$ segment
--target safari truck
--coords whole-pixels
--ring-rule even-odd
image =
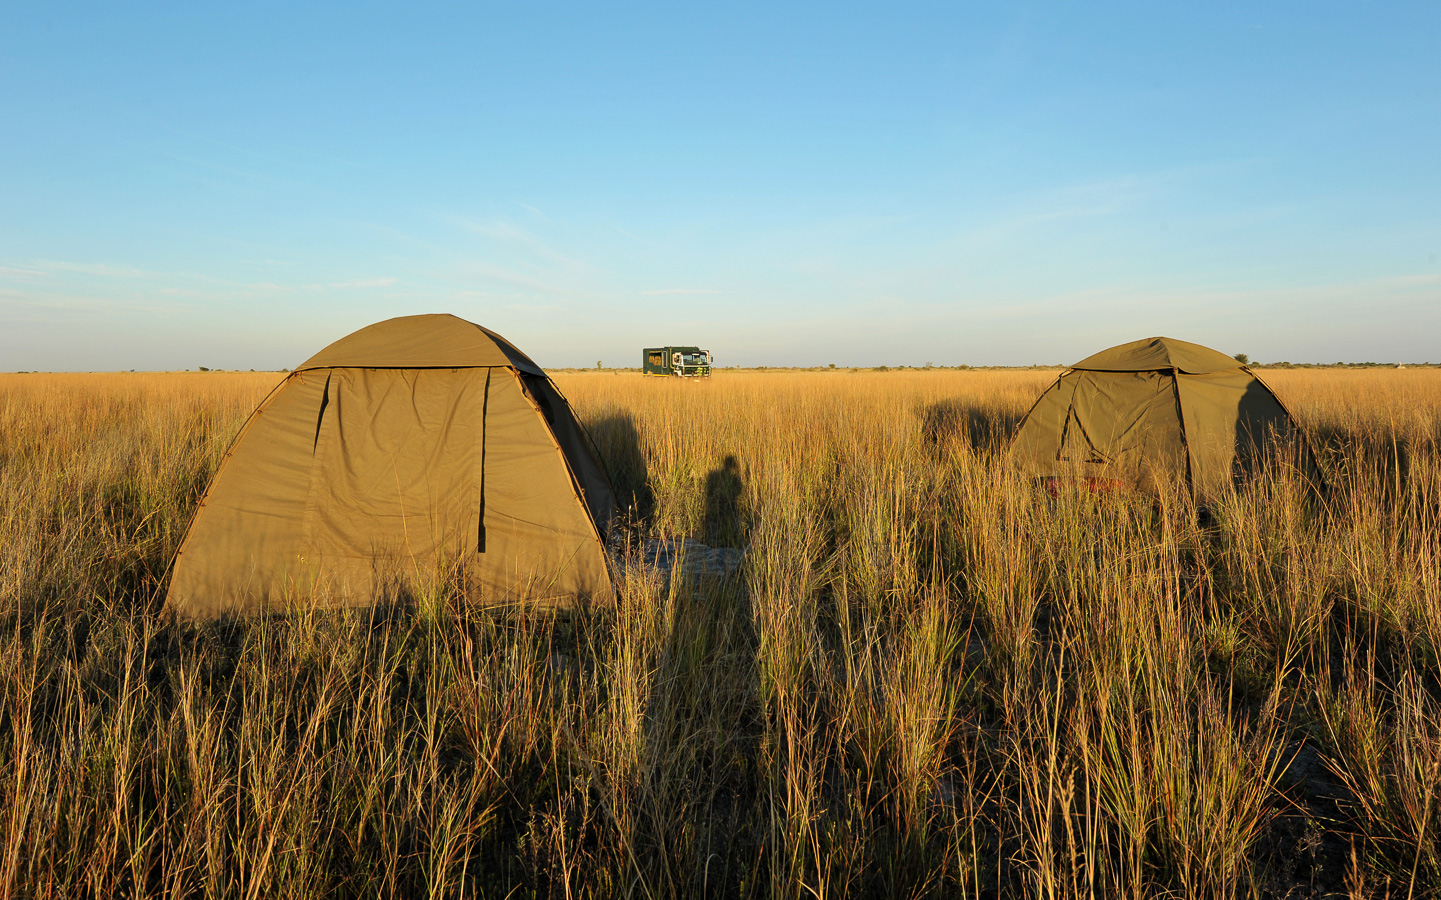
[[[692,346],[670,346],[672,347],[648,348],[643,350],[643,371],[644,375],[688,377],[710,377],[712,364],[712,355],[708,351]]]

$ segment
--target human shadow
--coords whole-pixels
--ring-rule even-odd
[[[741,547],[748,543],[750,528],[749,516],[742,501],[744,486],[738,462],[734,455],[726,455],[720,468],[711,471],[706,477],[705,488],[704,539],[708,545],[718,547]]]
[[[626,412],[615,411],[587,424],[586,429],[600,461],[610,481],[620,513],[627,518],[645,520],[654,510],[654,496],[649,483],[648,469],[634,418]]]
[[[944,400],[925,407],[921,413],[921,433],[923,444],[939,452],[952,442],[961,441],[974,452],[989,455],[998,454],[1008,446],[1023,416],[1013,411],[965,400]]]
[[[647,850],[638,855],[634,867],[655,895],[725,897],[741,895],[771,863],[764,839],[770,809],[765,781],[745,762],[763,753],[764,717],[754,613],[746,574],[732,566],[751,536],[751,515],[738,456],[729,454],[704,479],[704,518],[692,540],[678,540],[662,565],[670,577],[652,582],[646,603],[658,611],[655,651],[650,660],[642,728],[645,751],[639,761],[642,783],[649,786],[627,821],[625,841]]]

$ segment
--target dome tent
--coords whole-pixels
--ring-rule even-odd
[[[536,364],[501,336],[452,315],[419,315],[390,319],[362,329],[327,347],[291,372],[254,411],[222,461],[177,552],[165,609],[182,618],[208,618],[294,602],[333,607],[372,605],[393,573],[422,573],[456,561],[467,571],[466,590],[480,602],[567,605],[579,598],[609,599],[611,588],[602,535],[614,512],[612,493],[567,403]]]
[[[1176,339],[1156,337],[1120,345],[1086,358],[1067,369],[1037,401],[1020,424],[1010,452],[1020,467],[1036,475],[1155,487],[1157,478],[1183,478],[1197,497],[1212,497],[1236,476],[1253,470],[1274,439],[1287,439],[1300,431],[1275,394],[1246,366],[1218,351]],[[1302,464],[1308,477],[1315,477],[1315,461],[1306,445]]]

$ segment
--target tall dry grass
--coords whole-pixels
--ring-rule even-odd
[[[1048,496],[1030,489],[999,452],[1017,421],[1054,372],[724,373],[701,385],[602,373],[559,377],[626,501],[629,538],[680,537],[750,549],[737,576],[663,578],[638,566],[623,571],[616,608],[562,616],[467,609],[444,579],[372,611],[263,617],[199,628],[168,626],[153,616],[173,550],[229,439],[275,376],[0,376],[0,895],[9,896],[1281,896],[1435,896],[1441,883],[1441,555],[1441,372],[1264,372],[1313,435],[1332,484],[1319,500],[1281,463],[1200,514],[1182,489],[1154,498]]]

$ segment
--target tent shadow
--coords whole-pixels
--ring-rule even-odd
[[[938,452],[953,442],[960,441],[975,453],[987,455],[997,455],[1009,445],[1023,417],[1014,411],[966,400],[945,400],[930,405],[921,410],[921,435],[924,446]]]
[[[1278,464],[1288,464],[1294,467],[1314,496],[1325,497],[1329,492],[1329,485],[1322,471],[1318,457],[1301,425],[1293,421],[1291,427],[1279,430],[1272,423],[1271,411],[1277,402],[1273,393],[1258,380],[1253,380],[1248,385],[1239,403],[1234,442],[1232,483],[1238,489]]]
[[[647,521],[654,511],[654,495],[649,482],[648,469],[634,418],[628,412],[614,411],[584,425],[599,461],[609,477],[618,509],[624,519]]]

